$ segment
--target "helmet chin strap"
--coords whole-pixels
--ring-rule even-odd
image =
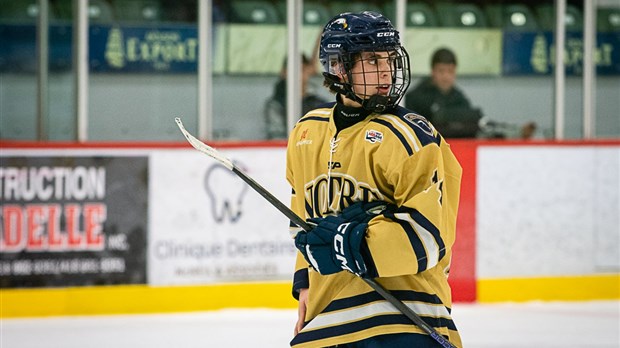
[[[388,96],[378,95],[372,95],[370,98],[363,100],[362,105],[365,109],[372,110],[378,113],[385,111],[390,102],[392,98]]]
[[[364,109],[377,113],[383,112],[391,102],[395,99],[394,96],[372,95],[367,99],[363,99],[356,95],[349,84],[341,82],[339,78],[335,75],[323,72],[323,76],[329,81],[331,89],[337,93],[342,95],[362,105]]]

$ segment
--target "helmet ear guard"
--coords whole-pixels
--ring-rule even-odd
[[[353,91],[352,78],[350,71],[354,64],[353,59],[350,54],[342,54],[338,55],[331,55],[327,64],[323,65],[326,67],[327,72],[322,72],[325,80],[325,84],[332,92],[340,94],[361,104],[363,103],[363,99],[361,98]],[[346,81],[342,80],[344,76],[348,77]]]
[[[344,63],[340,56],[341,55],[330,55],[329,59],[326,65],[325,66],[325,71],[330,74],[337,76],[340,75],[344,75],[346,74],[346,70],[344,66]]]

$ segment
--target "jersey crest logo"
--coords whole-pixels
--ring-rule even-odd
[[[367,183],[359,182],[352,176],[345,174],[332,172],[331,175],[321,174],[313,180],[305,184],[304,190],[306,215],[310,217],[323,217],[339,211],[352,204],[357,201],[362,201],[366,202],[385,199],[377,188],[371,186]]]
[[[413,113],[409,113],[405,115],[404,114],[404,119],[413,125],[420,129],[425,133],[430,136],[433,137],[433,127],[423,116]]]
[[[381,132],[374,130],[368,130],[366,131],[365,140],[373,144],[378,142],[381,143],[383,139],[383,135]]]

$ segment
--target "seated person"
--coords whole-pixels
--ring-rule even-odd
[[[280,72],[279,79],[275,85],[273,94],[267,101],[265,107],[266,127],[267,139],[287,139],[287,110],[286,106],[287,98],[287,86],[286,82],[287,70],[287,61],[285,59]],[[309,80],[316,72],[316,62],[307,58],[306,56],[302,54],[302,71],[301,75],[302,83],[302,115],[311,110],[315,109],[317,106],[327,101],[311,92],[309,86]]]
[[[427,118],[445,138],[473,138],[478,137],[504,138],[508,135],[506,130],[513,127],[504,123],[493,122],[482,120],[483,114],[479,108],[472,107],[468,99],[456,85],[456,78],[457,58],[451,50],[446,48],[440,48],[433,53],[431,61],[431,75],[423,79],[406,96],[406,107]],[[518,136],[525,139],[531,137],[536,127],[534,123],[528,123],[521,128]],[[499,124],[503,127],[490,128],[495,124]]]

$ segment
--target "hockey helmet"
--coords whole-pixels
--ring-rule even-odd
[[[319,58],[324,70],[323,74],[330,90],[343,95],[361,104],[364,108],[374,112],[381,112],[388,108],[396,105],[404,95],[410,83],[409,55],[400,42],[399,32],[394,28],[389,19],[377,12],[366,11],[359,13],[343,13],[330,20],[324,28],[321,38]],[[361,60],[362,52],[390,52],[390,64],[391,83],[387,94],[381,94],[365,95],[355,91],[352,70],[355,64]],[[346,79],[339,77],[346,75]],[[364,79],[363,84],[368,85]]]

